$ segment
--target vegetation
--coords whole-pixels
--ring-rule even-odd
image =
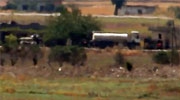
[[[119,9],[125,4],[126,0],[111,0],[111,1],[115,6],[114,15],[118,15],[118,9]]]
[[[178,65],[180,61],[180,57],[178,51],[177,50],[173,50],[169,52],[161,51],[157,53],[153,56],[153,59],[156,63],[161,64],[173,64]]]
[[[72,12],[68,11],[65,8],[64,10],[61,14],[61,16],[59,16],[51,20],[50,20],[48,32],[45,34],[44,35],[44,40],[45,44],[49,46],[60,45],[65,45],[67,40],[68,39],[72,40],[72,44],[75,45],[79,45],[81,44],[83,40],[90,40],[91,32],[94,30],[100,30],[100,26],[99,22],[94,19],[93,17],[89,16],[82,16],[80,11],[76,8],[72,8]],[[67,27],[68,26],[70,27]]]
[[[26,58],[31,59],[32,59],[34,65],[37,65],[38,61],[42,56],[42,53],[40,48],[39,45],[27,45],[29,44],[24,45],[20,45],[18,44],[18,40],[16,36],[12,34],[8,35],[5,38],[5,44],[3,44],[3,46],[0,51],[1,54],[0,59],[2,61],[1,64],[3,67],[4,65],[5,60],[10,60],[12,66],[14,66],[20,57],[21,60],[28,59]],[[8,55],[10,56],[7,56]]]
[[[47,33],[50,34],[44,39],[47,39],[46,43],[53,46],[51,50],[45,47],[40,48],[40,47],[36,45],[32,45],[24,46],[18,50],[12,51],[7,54],[11,55],[11,65],[17,65],[17,67],[9,67],[9,62],[5,59],[3,57],[3,49],[0,48],[0,65],[4,67],[0,67],[0,89],[1,99],[6,100],[57,100],[61,99],[66,100],[70,100],[74,99],[81,100],[105,100],[107,99],[120,100],[118,99],[127,100],[139,99],[152,100],[156,99],[161,100],[179,100],[180,96],[180,90],[179,79],[175,80],[174,77],[179,77],[178,70],[172,68],[169,72],[168,66],[166,70],[159,67],[158,76],[155,72],[151,72],[152,66],[157,66],[151,60],[150,54],[145,53],[138,50],[137,51],[141,53],[132,53],[127,54],[126,59],[123,53],[118,52],[114,57],[115,48],[108,50],[90,49],[84,50],[86,49],[76,46],[71,46],[71,42],[77,45],[84,40],[77,40],[78,38],[89,39],[89,34],[94,28],[93,24],[95,23],[90,20],[97,21],[90,16],[82,17],[77,9],[71,12],[67,12],[64,8],[62,8],[65,14],[61,18],[69,20],[67,21],[58,19],[60,17],[56,17],[57,19],[52,19],[52,22]],[[120,24],[122,23],[127,29],[129,33],[133,29],[140,29],[151,25],[164,23],[167,20],[156,20],[138,19],[134,19],[102,18],[98,18],[98,20],[104,21],[106,25],[109,25],[109,22]],[[163,54],[158,54],[157,59],[161,60],[167,57],[167,62],[174,61],[173,64],[179,64],[179,55],[177,51],[173,51]],[[40,59],[41,50],[45,51],[46,56],[49,56],[49,61],[55,62],[59,63],[60,68],[64,64],[62,71],[58,71],[56,70],[51,72],[46,64],[47,58]],[[71,72],[72,73],[76,71],[72,68],[85,64],[86,61],[86,66],[77,69],[78,74],[82,74],[83,77],[77,78],[78,77],[69,78],[68,75],[71,76]],[[16,44],[17,37],[14,37],[12,34],[6,37],[7,46],[10,43],[14,44],[9,46],[13,48]],[[119,68],[114,69],[110,66],[115,62],[118,64],[126,67],[128,71],[133,71],[132,75],[125,71],[119,70]],[[27,58],[28,61],[20,64],[16,63],[17,57],[23,59]],[[38,66],[37,68],[30,67],[32,64],[28,65],[29,61],[33,61],[33,64]],[[162,79],[158,77],[172,77],[173,79]],[[67,46],[56,46],[62,43],[63,42],[65,43],[63,45],[67,44]],[[42,79],[37,77],[51,77],[48,79]],[[133,52],[133,50],[127,50],[127,52]],[[69,67],[66,63],[73,65]],[[132,79],[127,78],[125,80],[124,77],[129,77]],[[123,77],[123,78],[115,78],[114,77]],[[66,25],[71,26],[73,27],[67,27]],[[54,46],[50,44],[55,43]],[[127,62],[126,60],[131,61],[132,62]],[[117,31],[112,29],[111,31]],[[61,43],[57,43],[58,40]],[[49,54],[48,50],[50,51],[50,56]],[[4,68],[5,63],[7,65]],[[167,71],[169,73],[163,73]],[[113,77],[113,78],[106,78],[108,77]],[[141,78],[145,76],[145,79]],[[52,64],[53,67],[57,67],[55,66]],[[136,79],[132,77],[137,77]],[[67,43],[67,39],[69,42]],[[172,76],[168,76],[172,74]],[[19,55],[12,55],[17,54]],[[129,25],[124,24],[125,23]]]
[[[63,5],[58,5],[60,6],[56,7],[55,11],[58,12],[62,12],[68,9]]]
[[[11,34],[9,36],[8,34],[5,38],[6,45],[5,43],[6,47],[8,47],[10,49],[17,48],[18,45],[17,38],[15,35]]]
[[[169,10],[174,12],[175,17],[178,19],[180,19],[180,7],[176,6],[177,7],[170,7],[168,8]]]
[[[162,51],[161,51],[157,53],[153,56],[153,59],[156,63],[161,64],[169,64],[170,63],[168,54],[166,53],[168,52]]]
[[[69,100],[75,99],[82,100],[107,100],[105,99],[112,100],[110,99],[117,100],[121,99],[126,100],[140,99],[151,100],[179,100],[180,96],[179,93],[180,89],[179,80],[167,79],[152,80],[142,79],[125,79],[121,78],[117,79],[108,79],[110,78],[96,79],[83,78],[79,79],[73,78],[66,79],[68,78],[62,78],[54,80],[52,79],[44,79],[38,78],[30,79],[22,78],[22,76],[18,76],[15,80],[15,78],[10,78],[6,79],[5,77],[1,77],[0,80],[1,88],[0,86],[1,99],[10,100],[22,100],[26,99],[31,100],[60,100],[58,99]]]
[[[84,48],[76,46],[56,46],[54,47],[53,47],[50,53],[49,58],[49,63],[54,62],[58,62],[59,66],[61,67],[65,61],[66,62],[72,64],[74,66],[79,66],[84,65],[85,62],[87,58],[86,53],[84,49]]]
[[[180,61],[180,57],[178,51],[173,49],[173,50],[168,53],[170,62],[172,64],[179,65]]]
[[[119,65],[123,66],[125,64],[125,60],[124,56],[121,52],[117,52],[114,57],[115,62],[118,66]]]
[[[28,53],[28,57],[32,59],[33,65],[37,65],[40,58],[42,58],[43,55],[39,46],[37,45],[30,45],[29,48]],[[26,55],[27,55],[27,54],[26,53]]]
[[[3,47],[4,47],[4,51],[5,53],[9,53],[10,55],[10,59],[12,67],[13,66],[16,64],[17,60],[17,52],[16,52],[18,48],[18,46],[17,37],[12,34],[9,35],[5,37],[5,42],[6,42]]]

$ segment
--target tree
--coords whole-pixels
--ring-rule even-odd
[[[121,52],[117,52],[114,57],[115,63],[118,65],[122,65],[120,66],[124,65],[126,60],[125,60],[124,56]]]
[[[33,65],[37,65],[39,60],[43,55],[41,51],[41,48],[37,45],[30,45],[29,48],[29,56],[32,60],[33,61]]]
[[[63,9],[63,11],[61,11],[61,16],[53,17],[50,19],[48,28],[47,32],[44,36],[43,38],[45,43],[47,46],[64,45],[66,44],[67,39],[71,39],[72,40],[72,44],[77,45],[81,44],[82,41],[85,40],[89,39],[89,37],[92,31],[96,30],[100,30],[100,25],[98,21],[94,18],[91,16],[82,16],[80,10],[74,7],[73,7],[71,11],[71,12],[66,9]]]
[[[122,7],[126,2],[126,0],[111,0],[112,4],[115,5],[114,15],[117,15],[118,13],[118,9]]]
[[[21,45],[17,53],[18,53],[18,57],[21,59],[22,63],[24,63],[26,59],[31,60],[32,61],[34,66],[36,66],[38,64],[39,58],[40,60],[43,56],[43,54],[42,50],[39,45],[34,44],[32,45]]]
[[[5,41],[7,46],[12,49],[18,46],[17,37],[12,34],[5,36]]]
[[[49,65],[51,65],[50,63],[53,62],[57,62],[59,65],[60,68],[62,66],[64,62],[70,63],[71,65],[76,66],[84,65],[85,62],[87,58],[87,56],[84,48],[76,46],[56,46],[52,48],[49,56],[49,61]]]
[[[55,12],[60,12],[67,11],[67,9],[64,5],[60,5],[55,8]]]
[[[13,67],[16,63],[18,59],[17,53],[18,47],[17,37],[12,34],[5,36],[5,45],[3,46],[5,50],[5,52],[9,53],[10,57],[11,64]]]

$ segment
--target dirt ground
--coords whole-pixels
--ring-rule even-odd
[[[67,77],[90,77],[94,78],[99,77],[104,77],[121,78],[119,77],[128,78],[180,78],[180,66],[161,65],[155,64],[152,60],[152,52],[146,52],[139,50],[121,50],[121,51],[127,60],[132,63],[133,67],[133,69],[130,73],[124,66],[119,66],[115,65],[114,58],[113,58],[116,51],[119,51],[116,49],[111,49],[107,48],[109,49],[102,49],[104,50],[98,49],[88,49],[87,52],[88,58],[86,64],[83,66],[75,67],[70,65],[66,63],[60,68],[54,63],[51,67],[47,65],[46,61],[48,60],[46,59],[41,59],[38,65],[34,67],[30,60],[23,63],[25,64],[20,63],[20,61],[14,66],[7,65],[3,66],[0,66],[0,76],[2,75],[21,78],[28,77],[44,77],[48,78]]]

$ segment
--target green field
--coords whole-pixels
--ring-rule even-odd
[[[157,18],[153,19],[139,18],[97,18],[102,24],[103,27],[102,28],[103,31],[119,32],[128,32],[128,33],[132,31],[132,30],[136,30],[142,33],[148,34],[153,33],[147,29],[151,26],[165,26],[168,20],[166,19],[161,19]],[[175,25],[179,26],[180,24],[180,20],[176,19],[175,20]]]
[[[179,100],[180,96],[180,80],[164,79],[132,79],[128,78],[124,79],[120,78],[99,78],[94,79],[90,78],[67,78],[51,79],[45,80],[47,79],[36,78],[24,80],[20,80],[11,78],[7,80],[1,77],[0,82],[1,87],[0,88],[0,99],[3,100]]]

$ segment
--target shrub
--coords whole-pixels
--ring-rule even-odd
[[[11,65],[13,66],[17,63],[18,59],[17,55],[12,55],[10,58]]]
[[[180,58],[179,54],[177,50],[173,50],[169,52],[167,52],[161,51],[157,53],[153,56],[153,59],[156,63],[161,64],[171,64],[169,63],[177,65],[180,63]]]
[[[169,57],[167,52],[161,51],[159,52],[154,55],[153,56],[153,61],[159,64],[169,64],[170,62],[169,61]]]
[[[125,61],[125,59],[122,53],[121,52],[117,52],[114,57],[115,61],[116,64],[119,65],[124,65]]]
[[[60,67],[61,65],[62,67],[63,62],[67,62],[75,66],[78,65],[83,65],[87,58],[86,53],[84,49],[84,48],[76,46],[56,46],[52,48],[49,56],[49,61],[51,61],[58,62]]]
[[[85,60],[86,62],[87,56],[84,48],[76,46],[70,46],[71,55],[70,58],[69,62],[73,65],[84,65]]]
[[[25,52],[28,54],[24,55],[25,56],[31,59],[33,63],[33,65],[37,65],[40,58],[42,58],[43,55],[40,47],[38,46],[40,45],[29,45],[31,46],[26,46],[27,51],[24,50],[26,49],[22,49],[22,53]]]
[[[11,34],[6,36],[5,37],[5,43],[6,41],[5,45],[11,49],[16,48],[18,46],[17,37],[15,35]]]
[[[24,62],[25,59],[31,60],[33,63],[33,65],[37,65],[39,61],[39,59],[43,57],[43,53],[40,47],[38,46],[40,45],[21,45],[17,52],[18,55],[20,59]]]
[[[37,45],[33,45],[29,47],[30,49],[29,48],[30,52],[30,53],[32,57],[33,65],[37,65],[38,63],[39,58],[42,57],[42,53],[40,47]]]

